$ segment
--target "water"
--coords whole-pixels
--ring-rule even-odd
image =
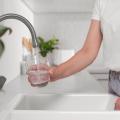
[[[49,81],[50,79],[49,73],[48,72],[44,70],[45,71],[41,70],[33,70],[29,72],[30,74],[30,78],[31,76],[30,80],[33,85],[40,85]]]

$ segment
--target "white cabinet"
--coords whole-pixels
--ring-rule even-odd
[[[77,12],[91,12],[94,5],[94,1],[96,0],[22,0],[28,7],[29,8],[35,13],[39,13],[44,12],[42,13],[48,12],[46,13],[51,12],[74,12],[72,13]]]

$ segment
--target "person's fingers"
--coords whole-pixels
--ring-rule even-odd
[[[37,70],[37,65],[32,65],[32,67],[31,65],[29,69],[32,70]]]
[[[48,71],[49,71],[49,67],[47,65],[43,64],[38,64],[40,65],[32,65],[27,72],[28,78],[28,82],[32,85],[30,86],[36,87],[45,82],[49,81],[50,79],[50,75]],[[40,76],[40,78],[37,77],[41,74],[39,73],[43,74],[38,70],[42,70],[41,71],[46,73],[42,73],[46,75]]]
[[[32,83],[30,79],[30,77],[28,77],[28,81],[32,87],[35,87]]]
[[[45,82],[50,81],[50,77],[49,74],[46,74],[45,76],[41,78],[42,80],[43,81],[47,81]]]
[[[28,82],[31,84],[32,83],[31,78],[31,76],[28,76]]]
[[[115,110],[119,110],[120,112],[120,98],[118,98],[115,104]]]
[[[40,64],[38,65],[37,66],[37,70],[49,70],[49,66],[48,66],[45,64]]]
[[[35,79],[34,78],[36,77],[32,76],[28,76],[28,81],[32,87],[37,87],[38,85],[37,84],[33,84]]]
[[[31,84],[35,82],[36,78],[35,76],[31,75],[29,75],[28,78],[28,80]]]
[[[33,65],[28,68],[27,73],[27,74],[31,74],[28,72],[32,71],[41,70],[47,70],[48,72],[49,68],[47,65],[43,64],[38,64],[40,65]]]
[[[38,72],[36,71],[31,70],[27,72],[27,74],[29,77],[34,76],[36,76],[34,75]]]
[[[27,73],[28,75],[30,71],[38,70],[37,69],[37,65],[33,65],[29,67],[27,71]]]
[[[36,87],[42,84],[43,83],[48,82],[50,79],[49,74],[44,75],[46,76],[41,76],[41,78],[39,79],[34,75],[29,75],[28,78],[28,82],[32,85],[30,86]]]

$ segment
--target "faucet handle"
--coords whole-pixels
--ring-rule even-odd
[[[0,76],[0,88],[1,90],[6,81],[6,78],[4,76]]]

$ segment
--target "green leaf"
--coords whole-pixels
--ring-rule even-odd
[[[8,31],[10,35],[12,33],[12,29],[8,27],[6,27],[2,25],[0,25],[0,37],[1,37]],[[0,57],[1,57],[5,49],[5,46],[2,40],[0,38]]]
[[[0,37],[1,37],[8,31],[10,35],[12,33],[12,29],[11,28],[0,25]]]
[[[46,57],[48,53],[53,51],[53,50],[57,48],[55,46],[58,44],[59,40],[55,37],[54,37],[47,41],[43,40],[45,39],[41,37],[38,37],[38,40],[37,38],[40,50],[40,54],[44,57]]]
[[[5,46],[2,40],[0,40],[0,57],[1,57],[5,49]]]

